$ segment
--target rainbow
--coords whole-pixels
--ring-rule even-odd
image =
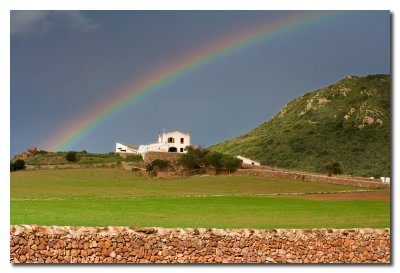
[[[119,90],[111,92],[109,97],[105,98],[91,107],[85,112],[78,117],[66,124],[52,136],[44,141],[40,147],[53,151],[62,150],[67,150],[74,144],[86,136],[92,131],[123,110],[132,105],[140,101],[143,97],[160,90],[166,85],[179,79],[196,69],[218,59],[243,49],[257,43],[266,41],[290,31],[309,25],[342,13],[337,11],[328,12],[326,11],[304,11],[280,17],[271,22],[263,23],[248,27],[244,27],[218,39],[205,44],[196,49],[176,58],[157,68],[133,83]]]

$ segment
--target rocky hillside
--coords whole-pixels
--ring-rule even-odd
[[[341,163],[346,174],[365,176],[389,176],[391,163],[391,95],[390,86],[391,80],[389,75],[371,75],[364,77],[348,76],[336,83],[324,88],[303,95],[287,104],[271,119],[246,134],[237,137],[209,147],[209,149],[235,155],[242,155],[259,161],[265,165],[316,172],[322,172],[324,165],[337,161]]]

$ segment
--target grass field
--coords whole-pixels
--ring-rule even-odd
[[[179,179],[153,179],[138,177],[129,172],[117,169],[79,169],[75,170],[53,170],[11,173],[11,224],[67,225],[104,226],[113,225],[136,226],[237,228],[242,227],[265,228],[317,228],[321,227],[342,228],[365,227],[378,228],[390,226],[390,206],[388,190],[379,193],[388,198],[372,199],[364,198],[375,193],[371,192],[359,193],[363,198],[358,198],[341,200],[339,191],[359,191],[359,188],[327,184],[242,176],[214,176]],[[314,199],[312,194],[318,192],[332,193],[339,198],[326,200],[320,196]],[[308,193],[293,195],[289,193]]]

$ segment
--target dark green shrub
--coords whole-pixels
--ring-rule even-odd
[[[203,170],[207,167],[212,167],[216,169],[225,169],[230,172],[240,167],[242,163],[242,161],[234,157],[217,152],[210,151],[206,149],[199,147],[201,148],[188,147],[186,154],[182,155],[181,159],[179,160],[179,164],[188,170]]]
[[[224,166],[223,165],[221,162],[221,158],[225,157],[224,156],[222,153],[216,152],[211,152],[207,154],[205,159],[206,161],[206,165],[209,166],[210,166],[216,169],[220,169]]]
[[[143,162],[143,157],[140,155],[129,155],[123,160],[127,161],[136,162]]]
[[[325,164],[323,168],[324,170],[328,175],[329,176],[340,174],[343,174],[343,168],[339,162],[334,162],[331,164]]]
[[[69,151],[66,156],[66,160],[70,162],[77,162],[78,160],[77,153],[74,151]]]
[[[156,175],[158,171],[166,171],[171,168],[171,164],[170,161],[166,160],[155,159],[150,163],[145,166],[146,170],[146,171],[150,176],[154,176]]]
[[[199,168],[199,166],[196,161],[194,157],[193,156],[188,154],[184,154],[179,160],[179,164],[186,169],[191,170]]]
[[[209,152],[208,150],[201,147],[197,148],[190,146],[186,147],[187,153],[182,155],[178,163],[186,169],[191,170],[199,169],[205,167],[206,167],[206,157]]]
[[[145,166],[146,170],[146,172],[150,173],[151,172],[154,170],[154,166],[150,163]]]
[[[14,161],[15,162],[10,163],[10,171],[16,171],[25,169],[25,161],[21,159],[18,159]]]
[[[170,161],[166,160],[165,160],[156,159],[152,161],[151,164],[152,165],[154,170],[159,171],[164,171],[171,167],[171,165]]]
[[[228,155],[224,155],[220,160],[221,166],[222,164],[223,169],[227,169],[229,172],[233,171],[237,169],[242,165],[242,161],[241,160],[234,157]]]

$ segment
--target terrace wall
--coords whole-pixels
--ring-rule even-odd
[[[310,182],[322,182],[350,186],[366,188],[381,188],[390,187],[390,184],[383,183],[374,181],[369,181],[363,178],[356,178],[341,176],[334,176],[330,177],[325,175],[321,175],[310,173],[280,170],[278,169],[260,169],[251,168],[247,169],[238,169],[233,175],[247,175],[267,177],[271,178],[275,178],[292,179],[305,181]]]
[[[144,154],[144,163],[146,164],[150,163],[154,160],[156,159],[165,160],[169,160],[173,165],[177,164],[177,162],[181,157],[184,154],[182,153],[177,153],[159,152],[148,152]]]
[[[390,263],[391,259],[390,248],[390,229],[354,229],[350,230],[330,229],[297,230],[283,229],[273,230],[251,229],[188,229],[105,227],[63,227],[27,226],[15,225],[10,227],[10,263],[17,263]]]
[[[71,164],[64,164],[34,165],[30,165],[26,166],[25,170],[29,171],[38,170],[42,170],[63,169],[76,169],[97,168],[120,168],[120,164],[116,162],[107,162],[105,163],[93,163],[83,164],[79,163]]]

